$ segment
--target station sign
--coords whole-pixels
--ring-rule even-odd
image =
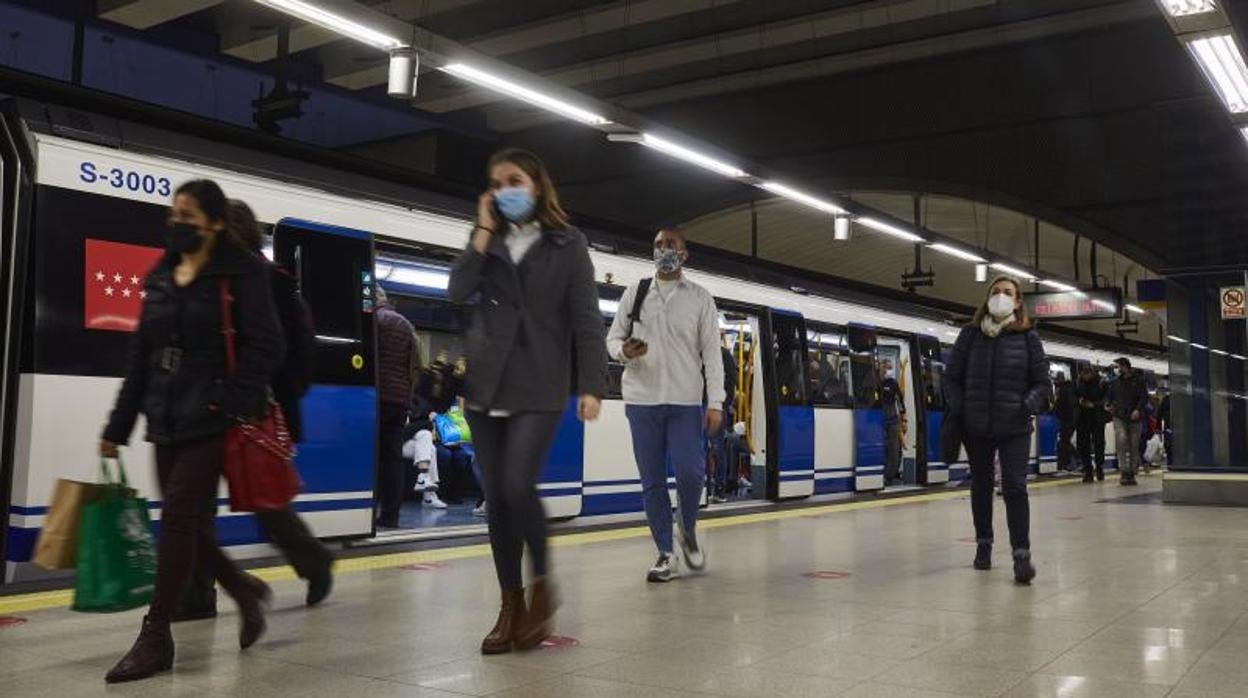
[[[1245,308],[1245,286],[1240,286],[1222,287],[1219,294],[1221,309],[1221,316],[1223,320],[1234,320],[1245,319],[1246,315]]]
[[[1120,291],[1114,288],[1066,292],[1048,292],[1023,294],[1032,319],[1047,320],[1114,319],[1120,317],[1122,308]]]

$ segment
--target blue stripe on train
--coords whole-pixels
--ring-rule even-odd
[[[854,409],[853,420],[855,451],[855,468],[858,474],[872,475],[882,471],[885,458],[885,447],[884,418],[882,409]]]

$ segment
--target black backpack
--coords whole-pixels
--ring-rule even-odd
[[[276,312],[283,331],[286,347],[286,354],[272,381],[274,396],[281,407],[293,438],[297,441],[301,438],[301,415],[299,409],[299,401],[307,391],[313,379],[315,340],[315,329],[312,311],[300,292],[295,278],[279,265],[270,265],[271,286]]]

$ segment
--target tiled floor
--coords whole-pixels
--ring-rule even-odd
[[[998,568],[986,573],[972,571],[968,504],[965,497],[718,527],[704,532],[711,573],[660,587],[643,583],[653,549],[645,538],[558,546],[553,552],[565,599],[557,630],[580,644],[494,658],[479,657],[476,644],[492,622],[497,594],[490,561],[480,556],[421,571],[387,569],[341,576],[335,594],[323,609],[304,610],[298,582],[279,582],[270,633],[246,654],[237,651],[235,615],[176,627],[180,656],[174,673],[136,684],[106,688],[101,677],[133,638],[141,613],[86,617],[59,610],[31,613],[27,623],[0,629],[0,695],[10,697],[114,694],[148,696],[451,697],[465,694],[507,697],[844,696],[859,698],[978,696],[1200,697],[1248,694],[1248,510],[1097,502],[1124,494],[1116,485],[1072,484],[1033,490],[1032,515],[1038,578],[1031,588],[1012,585],[1007,550],[997,551]],[[810,571],[849,572],[848,578],[808,578]],[[1143,491],[1160,485],[1156,477],[1144,479]]]

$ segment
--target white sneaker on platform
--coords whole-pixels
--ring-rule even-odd
[[[448,505],[437,496],[436,492],[426,492],[423,500],[425,505],[437,509],[447,509]]]
[[[677,535],[678,543],[680,547],[685,564],[694,572],[700,572],[704,571],[706,564],[706,556],[699,546],[696,540],[696,535],[692,537],[687,537],[682,530],[678,530]]]
[[[669,553],[661,553],[654,565],[648,570],[647,579],[648,582],[657,583],[667,582],[677,576],[675,569],[675,559],[673,555]]]
[[[472,510],[472,515],[480,517],[486,517],[488,514],[487,506],[486,502],[483,501]]]

